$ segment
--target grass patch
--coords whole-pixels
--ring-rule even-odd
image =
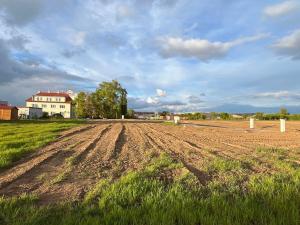
[[[117,180],[106,179],[99,182],[85,197],[82,203],[45,206],[36,206],[37,199],[33,196],[23,196],[11,199],[0,199],[0,224],[65,224],[118,224],[123,225],[144,224],[164,224],[168,225],[179,224],[194,225],[198,224],[205,225],[230,225],[234,224],[251,225],[275,225],[279,224],[286,225],[298,225],[300,220],[300,171],[297,167],[289,173],[277,173],[272,175],[256,174],[250,173],[249,167],[241,162],[227,159],[218,159],[210,161],[203,170],[213,178],[205,185],[201,185],[195,176],[185,169],[182,164],[165,155],[160,155],[139,171],[131,171]]]
[[[61,131],[68,129],[82,123],[82,121],[76,121],[72,120],[70,121],[65,120],[61,121],[30,121],[8,122],[1,122],[0,125],[0,168],[9,167],[13,162],[18,160],[28,153],[38,148],[47,144],[55,139]]]
[[[162,124],[170,126],[176,126],[179,124],[176,124],[172,121],[164,121]]]

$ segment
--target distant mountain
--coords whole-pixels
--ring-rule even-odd
[[[237,113],[253,113],[258,112],[271,113],[275,113],[279,112],[280,108],[284,107],[285,108],[289,111],[288,112],[293,114],[300,113],[300,105],[285,106],[271,107],[261,107],[249,105],[235,104],[225,104],[215,107],[209,108],[205,111],[210,112],[218,112]]]

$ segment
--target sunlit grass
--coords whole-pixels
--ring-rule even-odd
[[[41,122],[21,121],[19,122],[10,122],[12,123],[4,122],[0,122],[0,168],[7,167],[11,165],[15,161],[23,157],[25,153],[31,152],[36,149],[54,140],[58,135],[60,131],[73,127],[80,123],[76,121],[65,121],[47,122],[43,121]]]
[[[23,196],[19,198],[0,200],[0,221],[4,224],[128,224],[182,224],[223,225],[254,224],[259,225],[276,224],[299,224],[300,216],[300,171],[297,167],[289,173],[276,173],[271,175],[251,172],[250,166],[237,160],[221,159],[217,158],[208,162],[204,170],[210,177],[206,185],[200,184],[195,176],[186,169],[182,163],[176,161],[165,155],[162,155],[156,158],[141,170],[129,172],[117,180],[108,179],[100,180],[98,184],[87,193],[82,203],[45,206],[38,206],[34,204],[39,200],[32,196]]]

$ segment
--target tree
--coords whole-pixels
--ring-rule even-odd
[[[128,109],[127,112],[127,118],[132,119],[135,117],[134,114],[134,110],[132,109]]]
[[[93,93],[88,95],[87,95],[86,99],[85,104],[86,113],[88,118],[97,118],[99,117],[96,111],[96,107],[95,94]]]
[[[126,115],[127,113],[127,92],[117,81],[113,80],[112,82],[102,82],[99,86],[94,94],[93,101],[94,99],[94,104],[98,117],[105,118],[110,118],[112,119],[117,118],[121,118],[121,115]]]
[[[82,92],[79,92],[75,100],[76,107],[75,109],[76,117],[79,118],[85,118],[87,117],[86,104],[86,100],[87,96],[86,93]]]
[[[220,114],[221,119],[225,120],[229,120],[231,118],[230,114],[223,112],[221,113]]]
[[[121,115],[127,116],[127,91],[117,81],[113,80],[112,82],[102,82],[96,90],[96,91],[90,94],[87,94],[83,92],[79,93],[75,101],[76,105],[76,114],[78,118],[87,118],[85,117],[94,118],[107,118],[112,119],[117,118],[121,118]]]
[[[163,111],[158,114],[161,116],[165,116],[171,114],[167,111]]]
[[[265,119],[264,118],[264,113],[260,112],[258,112],[255,114],[255,118],[261,120]]]
[[[288,115],[288,110],[285,108],[280,108],[280,112],[278,112],[282,115]]]

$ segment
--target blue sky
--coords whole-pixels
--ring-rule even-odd
[[[54,0],[50,1],[30,0],[0,0],[0,99],[7,100],[14,104],[23,104],[25,99],[40,90],[61,90],[72,89],[76,91],[93,91],[100,82],[115,79],[119,80],[129,93],[129,106],[139,111],[155,111],[166,110],[180,112],[221,110],[236,112],[252,111],[257,109],[276,109],[281,106],[300,108],[300,0],[201,0],[84,0]]]

